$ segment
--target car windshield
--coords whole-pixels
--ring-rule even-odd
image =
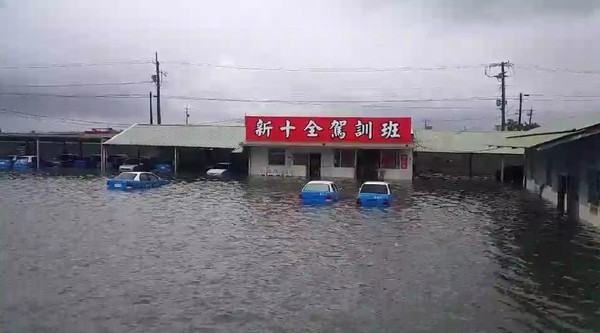
[[[329,186],[328,184],[320,183],[310,183],[305,185],[302,191],[307,192],[329,192]]]
[[[365,184],[360,188],[360,193],[367,193],[384,194],[388,194],[388,190],[386,185],[380,184]]]
[[[214,164],[213,169],[229,169],[229,164],[223,163],[219,163],[215,165]]]
[[[124,161],[123,164],[128,165],[135,165],[140,163],[140,160],[138,159],[128,159]]]
[[[136,175],[135,173],[122,173],[115,177],[115,179],[122,179],[131,180],[135,179]]]

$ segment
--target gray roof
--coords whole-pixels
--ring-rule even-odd
[[[205,125],[157,125],[135,124],[104,143],[108,145],[154,146],[177,147],[227,148],[234,149],[238,147],[245,139],[245,126],[238,124],[216,125],[217,124]]]
[[[506,132],[490,131],[485,132],[481,131],[446,131],[420,130],[414,130],[414,149],[418,152],[458,153],[500,154],[510,154],[519,155],[524,153],[523,149],[503,148],[494,147],[494,144],[506,138]]]
[[[563,137],[574,135],[588,128],[600,124],[600,112],[593,112],[591,113],[583,113],[575,114],[562,118],[558,119],[554,122],[528,131],[520,132],[510,132],[504,140],[501,140],[495,144],[500,147],[517,147],[528,148],[537,146],[549,142],[557,140]]]

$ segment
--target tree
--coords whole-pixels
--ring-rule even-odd
[[[506,123],[506,130],[509,131],[525,131],[536,128],[541,126],[537,123],[533,123],[529,124],[528,123],[524,124],[520,124],[516,121],[512,119],[508,119]]]

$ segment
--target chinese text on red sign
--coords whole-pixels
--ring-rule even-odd
[[[406,144],[412,142],[411,127],[411,118],[405,117],[299,117],[264,116],[246,116],[245,122],[246,128],[246,141],[285,142],[352,142],[375,143]]]

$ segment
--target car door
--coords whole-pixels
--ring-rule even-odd
[[[332,183],[331,185],[333,192],[333,196],[335,201],[339,201],[340,197],[340,191],[338,187],[335,183]]]

